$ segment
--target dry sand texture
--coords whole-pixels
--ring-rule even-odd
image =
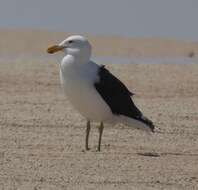
[[[95,152],[98,136],[97,128],[92,127],[90,142],[91,151],[84,152],[85,120],[72,108],[67,100],[63,95],[59,86],[58,65],[51,62],[30,60],[26,62],[6,62],[0,64],[0,104],[1,108],[0,117],[0,190],[43,190],[110,189],[158,190],[162,189],[173,190],[187,190],[198,189],[198,84],[198,65],[193,64],[185,65],[109,65],[108,68],[117,76],[124,81],[131,90],[136,93],[135,101],[148,117],[152,118],[157,127],[156,133],[152,135],[124,126],[106,127],[104,132],[101,152]],[[156,153],[150,157],[149,153]]]

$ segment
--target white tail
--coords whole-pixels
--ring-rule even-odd
[[[126,125],[134,128],[143,130],[149,132],[151,132],[152,131],[150,127],[151,126],[149,126],[141,121],[139,121],[135,119],[129,118],[131,117],[123,116],[124,115],[118,117],[118,122],[121,123],[125,124]]]

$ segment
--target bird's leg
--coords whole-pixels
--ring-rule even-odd
[[[88,143],[89,139],[90,127],[91,129],[90,125],[90,121],[88,119],[87,124],[86,133],[86,137],[85,146],[86,150],[89,150]]]
[[[100,151],[101,142],[103,130],[104,128],[103,122],[101,122],[99,128],[99,136],[98,147],[98,151]]]

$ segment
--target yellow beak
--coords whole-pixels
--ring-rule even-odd
[[[52,46],[47,49],[47,53],[52,54],[59,51],[63,50],[65,47],[63,46],[57,45],[53,45],[55,46]]]

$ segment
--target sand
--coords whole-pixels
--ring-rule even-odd
[[[133,56],[140,57],[145,56],[149,57],[156,56],[181,56],[185,57],[192,56],[198,56],[198,42],[183,41],[172,39],[150,38],[132,38],[113,36],[93,36],[86,34],[82,34],[89,38],[93,47],[94,55],[103,56]],[[0,27],[0,41],[1,39],[0,48],[0,55],[2,54],[13,53],[18,55],[20,54],[24,55],[29,54],[38,54],[42,55],[45,54],[46,47],[53,45],[60,42],[71,34],[63,32],[52,32],[40,30],[24,30],[20,29],[16,30],[2,29]]]
[[[85,120],[72,107],[62,92],[59,84],[58,65],[48,61],[37,60],[6,62],[0,64],[0,104],[1,108],[0,117],[0,190],[43,190],[110,189],[124,190],[128,189],[141,190],[158,190],[162,189],[173,190],[187,190],[198,189],[198,84],[198,65],[194,64],[170,65],[166,64],[136,65],[108,65],[109,70],[127,84],[130,90],[136,94],[134,100],[138,106],[147,116],[153,120],[156,126],[156,134],[150,134],[121,125],[105,127],[102,141],[101,152],[96,151],[98,135],[97,127],[93,126],[90,135],[90,151],[84,151],[85,129]]]
[[[13,189],[27,190],[54,189],[60,190],[67,189],[167,189],[198,189],[198,103],[197,99],[198,93],[198,65],[121,65],[107,66],[111,71],[128,85],[130,89],[136,93],[135,101],[148,117],[152,118],[156,126],[156,133],[151,135],[125,126],[110,126],[105,128],[104,133],[101,152],[96,152],[98,133],[96,126],[92,128],[90,141],[91,151],[84,151],[85,121],[71,106],[62,93],[59,84],[58,65],[51,63],[30,61],[30,62],[7,63],[0,65],[0,99],[1,104],[0,127],[0,186],[2,190]]]

